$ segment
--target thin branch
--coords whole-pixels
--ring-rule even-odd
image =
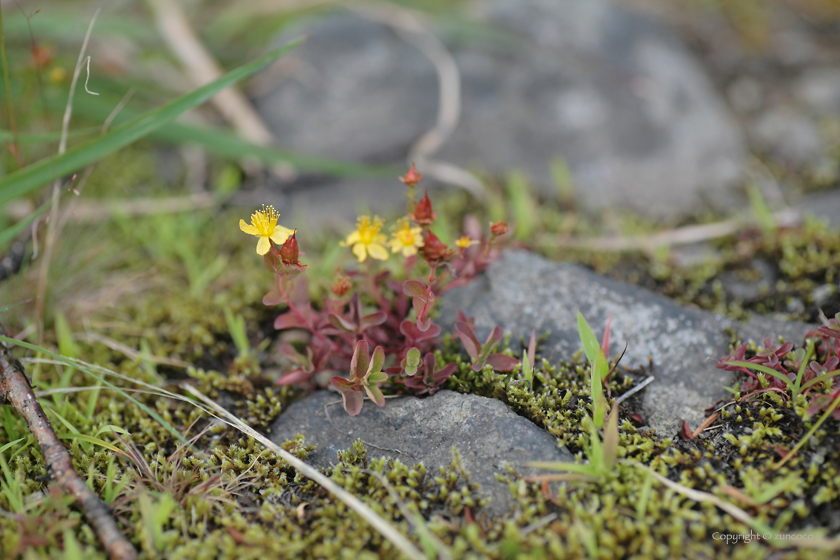
[[[146,0],[153,13],[158,29],[169,49],[179,61],[196,87],[212,82],[223,74],[221,67],[204,46],[193,30],[181,7],[179,0]],[[274,141],[274,137],[248,99],[237,87],[230,87],[215,95],[211,100],[218,111],[233,127],[242,138],[261,146],[271,145]],[[289,178],[296,173],[289,162],[272,168],[282,178]]]
[[[457,127],[461,113],[461,82],[460,71],[454,58],[439,38],[430,30],[427,18],[415,11],[389,3],[364,0],[355,0],[341,4],[342,6],[367,19],[390,27],[405,41],[415,47],[431,61],[435,68],[438,79],[438,111],[435,125],[414,142],[409,151],[408,160],[417,163],[427,176],[443,182],[459,186],[483,201],[486,197],[485,185],[470,172],[454,164],[432,159],[433,155],[445,144]]]
[[[426,556],[388,522],[376,513],[356,497],[345,490],[316,469],[280,447],[210,399],[188,383],[182,383],[182,387],[215,411],[224,421],[262,444],[291,465],[302,474],[320,485],[364,519],[408,558],[412,560],[426,560]]]
[[[113,215],[132,216],[138,216],[177,213],[218,206],[222,201],[212,194],[204,192],[189,195],[158,198],[147,198],[119,199],[111,201],[84,202],[80,201],[76,203],[69,219],[77,223],[93,223],[100,222]]]
[[[40,404],[33,392],[22,365],[14,356],[6,342],[0,342],[0,403],[8,403],[24,418],[31,432],[40,446],[45,463],[62,489],[74,498],[93,527],[110,558],[117,560],[136,560],[136,554],[132,546],[119,530],[107,505],[101,501],[74,470],[70,454],[61,443],[52,428]],[[5,335],[5,331],[0,326],[0,334]]]

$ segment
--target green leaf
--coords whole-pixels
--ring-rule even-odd
[[[132,435],[126,430],[118,426],[112,424],[108,424],[103,426],[96,431],[94,435],[96,437],[103,433],[108,432],[115,432],[122,435],[127,436]]]
[[[405,370],[408,375],[414,375],[419,367],[420,363],[421,354],[419,349],[413,347],[408,350],[406,357],[406,365]]]
[[[619,444],[618,421],[618,406],[614,404],[604,431],[603,460],[603,466],[604,472],[609,472],[617,461]]]
[[[0,453],[4,452],[18,443],[26,439],[25,437],[21,437],[4,445],[0,448]]]
[[[506,189],[516,224],[515,233],[517,239],[524,240],[530,237],[538,217],[535,209],[535,205],[527,177],[523,174],[519,172],[513,172],[508,175],[506,183]]]
[[[51,200],[45,202],[37,209],[32,212],[27,216],[10,227],[0,232],[0,247],[17,237],[20,232],[32,223],[35,219],[46,211],[50,204]]]
[[[60,353],[69,358],[77,358],[81,355],[74,338],[73,332],[68,323],[65,316],[59,310],[55,314],[55,327]]]
[[[145,113],[121,126],[116,127],[106,134],[67,151],[61,155],[45,159],[12,173],[0,180],[0,205],[23,195],[66,174],[71,173],[112,153],[153,132],[185,112],[207,101],[220,91],[267,66],[300,43],[298,40],[263,56],[252,62],[227,73],[218,79],[170,102],[159,108]]]
[[[594,363],[596,357],[597,351],[600,347],[600,343],[591,328],[588,324],[583,316],[579,311],[577,315],[577,319],[579,335],[584,351],[590,363]]]
[[[592,466],[588,464],[584,464],[565,462],[530,462],[526,464],[529,467],[564,472],[569,472],[588,475],[592,475],[593,471]]]
[[[115,445],[93,436],[79,433],[62,433],[57,435],[58,439],[71,440],[78,440],[89,444],[93,444],[113,451],[119,453],[123,452]]]
[[[752,183],[747,190],[750,206],[755,217],[760,227],[765,234],[771,234],[775,232],[777,225],[772,213],[766,203],[759,187]]]
[[[599,346],[597,350],[595,361],[591,368],[590,383],[590,388],[593,410],[593,420],[596,427],[600,429],[603,425],[606,412],[606,401],[603,390],[602,381],[603,377],[608,373],[608,367],[606,359],[603,352]]]
[[[384,372],[379,372],[368,374],[367,381],[368,384],[375,384],[384,382],[388,379],[388,375]]]
[[[377,346],[373,353],[371,362],[368,371],[368,376],[379,373],[383,367],[385,359],[384,350],[381,346]]]
[[[724,364],[734,366],[743,367],[767,374],[782,380],[789,389],[793,384],[790,379],[774,369],[761,365],[748,362],[733,361],[731,362],[724,362]]]

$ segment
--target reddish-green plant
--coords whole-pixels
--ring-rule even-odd
[[[357,267],[338,271],[329,295],[317,304],[310,299],[305,273],[308,266],[300,261],[298,232],[277,224],[279,214],[268,206],[253,214],[250,226],[241,220],[240,229],[259,238],[256,251],[264,258],[265,266],[275,274],[273,288],[262,300],[266,306],[280,305],[286,308],[274,321],[277,330],[299,329],[308,332],[308,340],[294,345],[284,342],[279,350],[294,366],[277,381],[281,385],[299,384],[312,389],[327,380],[321,374],[332,373],[329,383],[342,393],[345,410],[351,415],[360,414],[365,394],[379,406],[385,405],[380,385],[397,394],[431,395],[441,388],[457,369],[456,363],[438,364],[433,351],[442,330],[430,316],[438,298],[449,289],[466,284],[487,268],[498,254],[498,239],[509,230],[505,223],[492,224],[488,234],[484,234],[474,218],[467,218],[464,235],[451,248],[428,229],[437,218],[427,191],[419,201],[414,202],[414,189],[423,177],[413,166],[401,180],[409,187],[409,201],[405,216],[399,219],[388,236],[383,232],[384,222],[376,216],[360,216],[355,229],[340,244],[350,248],[357,261]],[[487,364],[499,371],[511,371],[520,361],[491,351],[502,339],[501,329],[494,329],[485,345],[479,344],[470,325],[462,320],[457,332],[477,369]],[[401,275],[380,270],[370,261],[383,261],[392,257],[400,258],[403,266]],[[372,358],[368,354],[370,346],[375,348]]]

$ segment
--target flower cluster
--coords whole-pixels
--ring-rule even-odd
[[[277,330],[296,329],[305,331],[303,342],[280,344],[279,351],[293,365],[277,382],[282,385],[299,384],[310,388],[328,383],[342,394],[347,413],[354,416],[361,411],[365,396],[379,406],[384,406],[383,387],[396,394],[432,395],[444,385],[457,368],[456,363],[440,364],[433,347],[442,329],[432,321],[431,314],[437,299],[445,291],[468,282],[485,269],[498,254],[498,239],[509,230],[503,222],[491,224],[487,236],[474,218],[467,219],[464,234],[450,247],[430,230],[437,217],[427,190],[418,202],[414,200],[415,188],[423,178],[413,165],[408,173],[399,179],[408,187],[409,204],[406,212],[390,229],[390,236],[383,233],[384,221],[377,216],[360,216],[355,229],[339,243],[344,247],[349,247],[357,263],[401,258],[403,273],[366,266],[336,272],[336,278],[324,300],[317,303],[311,301],[305,275],[299,275],[309,267],[300,261],[297,232],[277,224],[279,216],[272,206],[253,213],[250,225],[240,220],[240,230],[259,238],[256,252],[263,256],[267,269],[274,271],[274,288],[262,299],[265,305],[283,305],[287,308],[274,322]],[[520,361],[492,351],[502,339],[497,328],[483,345],[478,342],[467,318],[461,317],[459,335],[476,371],[486,365],[498,371],[511,371]]]

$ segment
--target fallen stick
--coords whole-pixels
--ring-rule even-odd
[[[136,554],[132,546],[117,527],[110,510],[85,483],[73,469],[71,457],[56,435],[34,393],[21,363],[14,357],[7,343],[0,341],[0,404],[8,403],[24,418],[31,432],[40,446],[46,465],[52,473],[60,487],[74,498],[93,527],[110,558],[114,560],[136,560]],[[0,325],[0,335],[5,335],[4,329]]]

